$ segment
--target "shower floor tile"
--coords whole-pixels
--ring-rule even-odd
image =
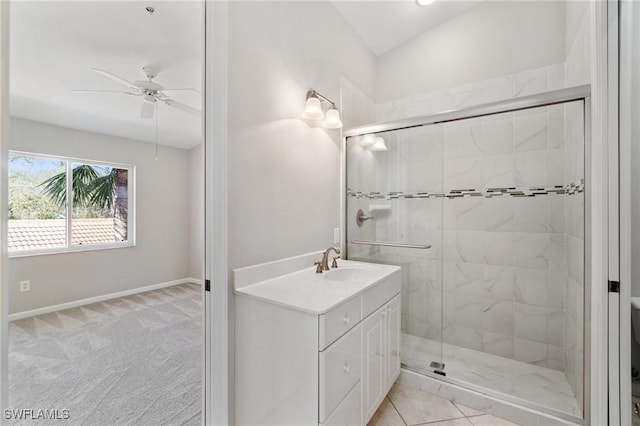
[[[410,369],[416,371],[433,371],[429,364],[433,361],[443,361],[446,365],[444,370],[449,379],[465,382],[490,393],[497,393],[527,401],[533,407],[552,413],[557,412],[581,418],[582,414],[577,401],[563,372],[518,361],[486,353],[409,335],[402,334],[402,362]]]

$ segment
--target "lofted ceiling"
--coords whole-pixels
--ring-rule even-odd
[[[11,116],[72,128],[155,143],[155,119],[141,118],[141,98],[117,93],[74,93],[76,89],[121,91],[127,88],[90,70],[93,68],[104,70],[130,81],[146,80],[141,67],[150,66],[158,72],[154,81],[167,88],[196,88],[199,92],[171,92],[170,96],[179,102],[201,110],[202,100],[202,70],[204,31],[202,2],[193,0],[107,1],[15,1],[11,5],[10,60],[10,112]],[[440,0],[427,7],[418,7],[414,0],[372,1],[329,0],[348,23],[377,56],[477,5],[480,1]],[[158,144],[188,149],[202,142],[202,115],[194,116],[160,103],[157,107],[158,117]],[[148,5],[156,9],[152,15],[147,12]]]
[[[170,96],[177,101],[200,110],[202,101],[202,72],[204,32],[202,3],[197,1],[17,1],[12,3],[10,21],[10,112],[11,116],[67,127],[155,143],[155,119],[141,117],[141,97],[117,93],[74,93],[73,89],[88,89],[121,91],[127,88],[90,70],[95,67],[117,75],[128,81],[147,80],[141,68],[150,65],[158,72],[154,82],[168,88],[196,88],[199,92],[192,91],[171,92]],[[158,102],[158,144],[188,149],[202,142],[202,115],[192,115]],[[144,9],[149,5],[156,10],[151,15]]]
[[[444,22],[451,19],[480,4],[483,0],[468,1],[460,0],[438,0],[426,7],[418,6],[415,0],[375,0],[371,1],[359,0],[330,0],[334,6],[375,55],[380,55],[398,46]]]

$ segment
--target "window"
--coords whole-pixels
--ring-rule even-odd
[[[132,246],[134,242],[134,222],[129,213],[133,204],[133,167],[131,166],[17,152],[11,151],[9,155],[9,201],[8,246],[9,254],[14,256]]]

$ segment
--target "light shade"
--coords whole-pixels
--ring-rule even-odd
[[[334,107],[333,107],[327,111],[325,119],[323,123],[324,127],[328,128],[333,129],[341,128],[343,124],[340,119],[340,115],[338,110]]]
[[[435,2],[435,0],[416,0],[416,3],[421,6],[427,6]]]
[[[321,106],[320,100],[316,96],[311,96],[307,98],[304,109],[302,114],[305,118],[312,119],[322,119],[324,116]]]
[[[366,134],[362,136],[361,143],[364,147],[368,147],[372,146],[375,142],[376,137],[372,134]]]
[[[373,151],[387,151],[387,147],[385,142],[383,138],[381,137],[376,137],[373,146],[371,146],[370,150]]]

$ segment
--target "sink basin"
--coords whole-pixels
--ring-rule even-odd
[[[335,281],[347,281],[351,282],[356,281],[364,281],[375,278],[376,274],[374,270],[362,267],[340,267],[336,269],[331,269],[328,271],[324,272],[324,278],[328,280]]]
[[[337,269],[332,268],[322,273],[316,273],[314,262],[318,261],[321,252],[313,252],[308,254],[238,269],[234,270],[234,291],[240,300],[254,299],[282,306],[314,315],[321,315],[383,281],[389,279],[394,281],[394,285],[400,288],[400,267],[391,265],[369,263],[351,260],[339,259]]]

